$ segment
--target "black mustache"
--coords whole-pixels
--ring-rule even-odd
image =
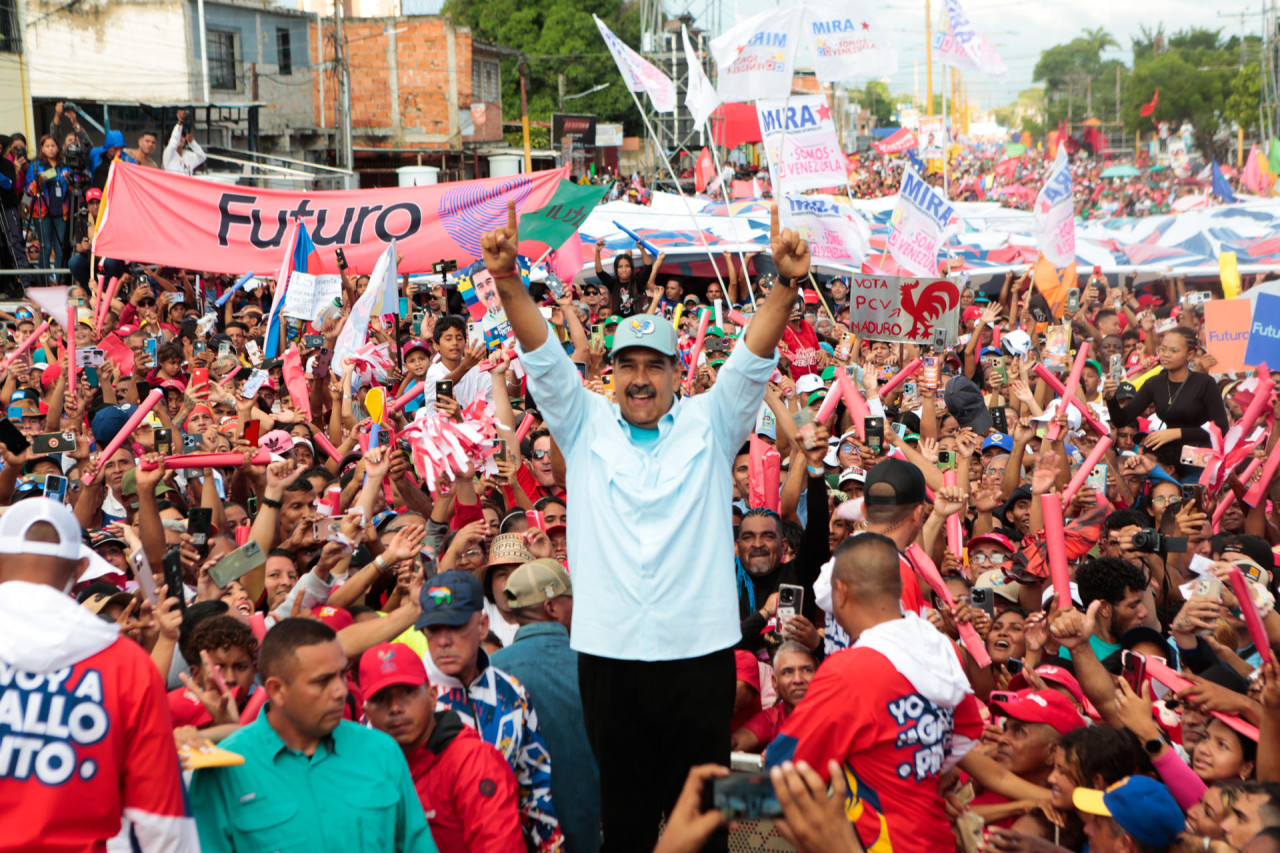
[[[649,393],[656,395],[656,389],[650,385],[638,386],[634,385],[627,388],[626,393],[629,396],[640,394]]]

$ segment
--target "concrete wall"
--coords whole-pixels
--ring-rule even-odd
[[[21,66],[21,57],[16,54],[0,53],[0,132],[8,134],[21,130],[30,139],[38,138],[33,125],[29,100],[24,95],[25,91]]]
[[[194,55],[184,0],[91,0],[68,7],[64,0],[25,0],[25,20],[33,23],[25,28],[25,55],[32,98],[168,103],[191,102],[200,65]]]

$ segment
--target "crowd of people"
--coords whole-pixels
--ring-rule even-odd
[[[47,131],[32,145],[22,132],[0,136],[0,270],[68,269],[69,265],[81,285],[88,281],[93,227],[112,162],[120,161],[190,175],[200,169],[208,159],[195,137],[192,121],[185,110],[180,110],[164,147],[157,152],[159,137],[153,130],[140,133],[130,149],[121,130],[107,130],[102,145],[96,147],[80,122],[76,104],[58,101]],[[0,289],[12,293],[37,283],[36,275],[0,280]],[[66,283],[67,274],[55,274],[52,281]]]
[[[29,291],[29,306],[0,317],[0,461],[0,850],[104,850],[723,851],[730,821],[766,816],[802,851],[1271,851],[1280,846],[1280,618],[1274,611],[1279,533],[1274,374],[1217,376],[1184,280],[1092,279],[1071,311],[1047,304],[1026,274],[963,290],[957,333],[935,347],[861,338],[850,331],[848,283],[811,275],[808,245],[774,221],[770,250],[733,269],[727,286],[665,274],[663,257],[622,252],[560,292],[521,279],[514,205],[507,225],[483,235],[483,260],[513,342],[488,348],[455,288],[400,283],[409,312],[372,319],[365,348],[342,345],[370,271],[344,269],[337,308],[311,324],[278,318],[272,288],[235,289],[227,277],[106,260],[63,290]],[[730,762],[752,772],[761,810],[703,798],[731,781]]]

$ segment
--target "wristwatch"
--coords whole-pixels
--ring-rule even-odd
[[[1143,745],[1145,750],[1150,756],[1155,757],[1164,748],[1165,742],[1161,737],[1155,737],[1145,741]]]
[[[260,504],[263,506],[276,509],[281,509],[283,504],[281,500],[270,499],[265,497],[260,498]]]

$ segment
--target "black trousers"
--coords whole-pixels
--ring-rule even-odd
[[[660,820],[675,804],[691,767],[709,762],[728,766],[736,674],[732,649],[724,649],[701,657],[657,662],[610,659],[579,653],[579,683],[587,732],[600,772],[603,853],[649,853],[656,843]],[[726,847],[727,835],[709,847]]]

